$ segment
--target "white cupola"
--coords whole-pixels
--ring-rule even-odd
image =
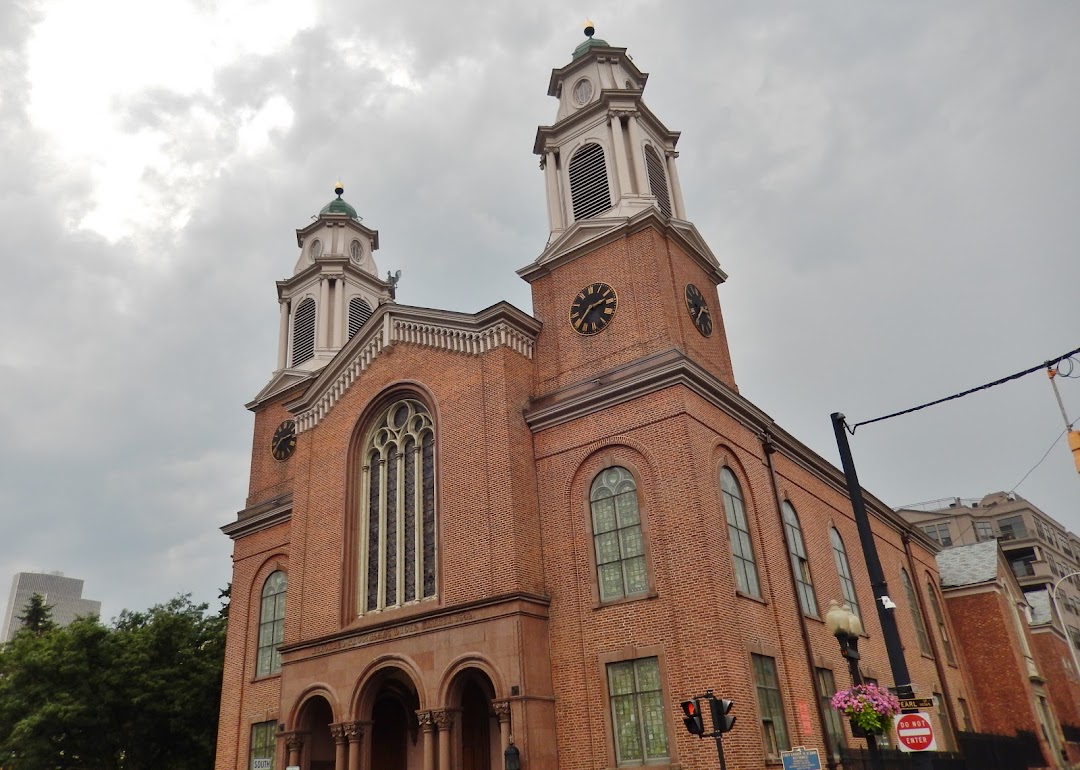
[[[595,218],[630,217],[654,206],[664,218],[686,219],[675,163],[678,132],[669,131],[643,103],[642,94],[649,75],[640,71],[626,53],[626,48],[615,48],[595,37],[592,22],[585,22],[586,41],[577,47],[569,64],[552,72],[547,93],[559,99],[556,124],[538,128],[534,148],[545,174],[551,242],[577,221]]]
[[[355,209],[342,198],[343,186],[339,181],[335,187],[337,197],[323,207],[312,223],[296,231],[300,253],[291,278],[277,282],[280,311],[280,325],[277,370],[315,371],[322,368],[357,332],[380,304],[393,300],[396,280],[388,276],[386,281],[379,279],[372,253],[379,248],[378,232],[363,225]]]

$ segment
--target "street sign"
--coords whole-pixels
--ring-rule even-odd
[[[905,752],[936,751],[936,742],[929,715],[923,712],[900,715],[895,726],[896,734],[900,750]]]
[[[272,770],[272,766],[273,762],[272,758],[254,758],[252,762],[252,770]]]
[[[781,755],[784,770],[821,770],[821,761],[817,748],[794,747],[791,751],[782,751]]]
[[[910,699],[899,699],[900,707],[903,710],[917,710],[935,708],[934,698],[912,698]]]

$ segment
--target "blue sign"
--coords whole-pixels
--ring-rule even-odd
[[[817,749],[813,748],[807,749],[803,747],[796,747],[789,751],[781,752],[781,756],[784,770],[821,770],[821,760]]]

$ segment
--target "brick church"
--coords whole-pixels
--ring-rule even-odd
[[[831,760],[846,746],[863,744],[827,704],[831,693],[850,684],[847,664],[823,620],[831,599],[849,604],[866,628],[861,674],[893,685],[841,471],[775,424],[735,384],[718,289],[727,276],[685,210],[677,169],[678,137],[643,102],[647,75],[620,49],[590,35],[551,76],[547,93],[559,102],[554,123],[538,129],[533,150],[542,160],[550,234],[544,251],[517,272],[532,287],[532,315],[503,301],[472,315],[398,304],[394,278],[382,279],[374,258],[380,235],[361,222],[342,191],[297,233],[297,258],[291,277],[277,283],[281,316],[276,371],[248,407],[256,415],[247,506],[223,530],[234,542],[232,597],[218,741],[217,770],[498,770],[511,743],[526,770],[632,767],[714,768],[715,748],[685,733],[677,703],[710,687],[736,702],[737,725],[726,740],[729,767],[761,768],[792,746],[816,747]],[[961,715],[980,718],[939,604],[936,546],[870,495],[872,523],[917,693],[941,703],[934,716],[941,749],[952,748]]]

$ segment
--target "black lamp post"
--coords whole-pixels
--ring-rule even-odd
[[[859,667],[860,655],[858,651],[858,642],[863,630],[859,617],[852,612],[848,604],[840,605],[834,600],[830,600],[830,607],[825,618],[826,626],[839,642],[842,654],[847,661],[853,686],[863,684],[863,680]],[[883,770],[884,766],[876,736],[861,730],[865,736],[872,767],[876,770]],[[852,723],[853,731],[856,726]]]

